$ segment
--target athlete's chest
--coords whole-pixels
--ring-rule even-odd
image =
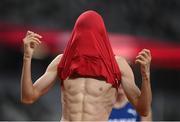
[[[104,81],[91,78],[77,78],[75,79],[69,79],[64,81],[64,88],[65,92],[67,92],[73,95],[80,93],[91,95],[97,97],[110,92],[116,92],[114,87],[113,89],[112,86],[112,85],[107,83]]]

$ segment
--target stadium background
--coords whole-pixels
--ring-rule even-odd
[[[106,26],[110,36],[111,43],[116,54],[125,56],[131,65],[136,77],[137,84],[139,85],[141,80],[140,74],[138,66],[134,65],[133,60],[138,51],[144,48],[148,48],[152,50],[152,56],[151,78],[153,97],[152,109],[153,113],[153,120],[180,120],[180,109],[179,105],[180,101],[180,43],[180,0],[140,0],[136,1],[132,0],[63,0],[28,0],[1,0],[0,3],[0,120],[59,120],[61,113],[59,80],[49,93],[32,105],[24,105],[20,103],[20,82],[22,63],[22,39],[25,35],[26,31],[29,30],[39,33],[43,36],[43,45],[37,50],[32,63],[32,76],[33,80],[37,79],[45,70],[47,66],[56,55],[62,52],[67,42],[76,19],[80,14],[86,10],[95,10],[101,14],[104,19]]]

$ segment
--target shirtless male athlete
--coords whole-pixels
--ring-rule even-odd
[[[21,82],[21,102],[27,104],[31,104],[35,102],[38,98],[46,93],[54,84],[58,77],[61,81],[61,86],[62,116],[61,121],[108,121],[109,116],[111,112],[112,108],[116,101],[117,97],[117,91],[120,83],[128,99],[139,113],[144,116],[148,115],[151,105],[152,98],[150,82],[150,69],[151,55],[149,50],[144,49],[138,54],[136,58],[135,63],[140,65],[141,72],[142,76],[142,81],[141,90],[136,86],[133,73],[130,67],[124,58],[120,56],[114,56],[107,34],[103,21],[100,15],[93,11],[87,11],[80,15],[76,22],[70,39],[68,43],[64,53],[59,55],[50,63],[45,72],[42,76],[33,83],[31,77],[31,61],[34,49],[41,43],[41,37],[40,35],[30,31],[28,31],[26,36],[23,40],[24,44],[24,52],[22,73]]]

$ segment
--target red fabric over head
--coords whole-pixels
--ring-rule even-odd
[[[116,89],[119,85],[121,80],[121,75],[110,44],[109,40],[104,23],[102,18],[99,14],[94,11],[89,10],[81,14],[78,18],[73,29],[71,37],[64,52],[63,56],[59,64],[58,69],[59,76],[62,81],[71,76],[75,74],[81,77],[103,78],[106,82],[112,84]]]

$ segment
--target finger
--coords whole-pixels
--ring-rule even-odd
[[[31,37],[42,38],[42,36],[38,34],[34,33],[27,35],[27,37]]]
[[[34,40],[32,40],[28,45],[27,43],[23,46],[27,47],[31,46],[29,47],[34,48],[38,45],[40,44],[36,41]]]
[[[33,34],[29,34],[25,37],[27,38],[31,38],[35,36]]]
[[[143,55],[139,55],[135,58],[143,61],[146,61],[146,59]]]
[[[34,43],[33,42],[30,46],[30,47],[35,49],[36,48],[38,44]]]
[[[38,38],[34,37],[29,38],[32,40],[34,40],[38,43],[40,44],[41,42]]]
[[[143,51],[145,51],[150,57],[151,55],[150,50],[146,49],[143,49]]]
[[[36,33],[34,33],[33,36],[40,38],[42,38],[42,36]]]
[[[40,44],[36,41],[34,39],[30,44],[30,46],[34,48]]]
[[[152,59],[150,50],[146,49],[144,49],[144,53],[145,51],[148,56],[148,60],[151,60]]]
[[[145,51],[141,51],[140,53],[139,51],[139,55],[141,55],[146,58],[148,58],[149,57],[147,53]]]
[[[34,33],[35,32],[29,30],[26,32],[30,33]]]
[[[34,33],[34,32],[28,30],[26,34],[26,35],[30,35]]]
[[[34,43],[38,45],[40,44],[35,40],[33,40],[32,39],[31,44],[35,44]]]
[[[27,34],[27,36],[32,36],[40,38],[42,38],[42,36],[38,34],[31,31],[28,31]]]
[[[33,40],[36,41],[38,41],[36,42],[40,44],[41,42],[38,38],[34,37],[30,37],[26,39],[27,41],[25,42],[29,43]]]
[[[136,61],[135,59],[135,64],[145,65],[143,64],[145,64],[144,61],[143,61],[139,59],[137,59]]]

